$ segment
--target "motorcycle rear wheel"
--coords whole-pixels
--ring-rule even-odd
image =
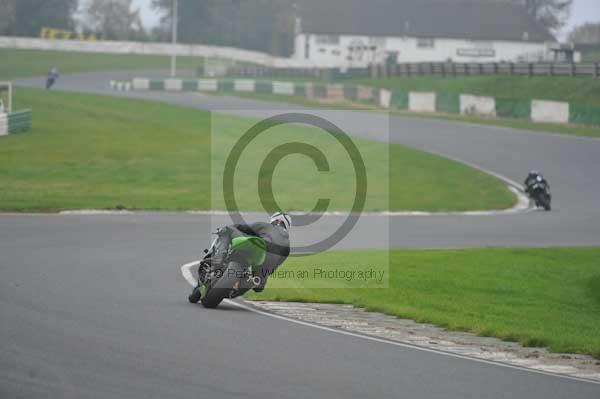
[[[202,305],[206,308],[216,308],[225,298],[230,298],[235,291],[236,283],[239,286],[241,282],[241,276],[243,276],[243,266],[236,262],[231,262],[223,274],[209,289],[201,300]]]

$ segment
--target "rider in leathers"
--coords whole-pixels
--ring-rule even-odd
[[[216,248],[212,257],[213,264],[219,264],[226,255],[227,248],[232,238],[243,236],[256,236],[262,238],[266,244],[266,256],[265,260],[258,270],[255,270],[255,276],[260,276],[260,283],[256,286],[252,287],[256,292],[260,292],[264,290],[268,277],[286,260],[290,253],[289,230],[291,226],[291,217],[287,214],[282,212],[278,212],[271,216],[270,223],[260,222],[249,224],[238,224],[232,225],[219,229],[218,234],[225,237],[221,241],[222,248]]]

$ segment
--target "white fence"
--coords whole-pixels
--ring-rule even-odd
[[[26,38],[0,36],[0,48],[65,51],[122,54],[167,55],[171,55],[173,47],[167,43],[119,41],[89,41],[69,40]],[[229,47],[177,44],[176,49],[177,56],[195,56],[230,59],[236,61],[253,63],[266,66],[286,68],[306,68],[315,67],[314,63],[304,60],[275,57],[265,53]]]

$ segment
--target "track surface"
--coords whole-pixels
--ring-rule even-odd
[[[198,257],[199,243],[208,240],[208,217],[179,214],[113,216],[0,216],[0,369],[0,397],[146,398],[315,397],[497,398],[600,398],[600,385],[539,374],[378,343],[293,324],[229,306],[213,312],[183,303],[187,286],[179,274],[178,266]],[[534,212],[519,215],[400,217],[390,218],[391,242],[377,240],[382,217],[368,217],[340,247],[379,247],[392,246],[427,247],[505,245],[598,245],[600,241],[600,185],[596,175],[600,168],[600,141],[445,122],[395,117],[391,119],[391,140],[468,161],[518,181],[529,168],[543,169],[553,185],[557,210],[549,214]],[[228,109],[238,114],[264,115],[264,109],[299,109],[303,107],[266,104],[258,101],[187,94],[129,93],[125,94],[209,109]],[[352,133],[376,136],[387,119],[384,115],[349,111],[338,123]],[[57,88],[111,94],[105,82],[119,74],[63,77]],[[19,82],[39,85],[40,79]],[[296,239],[306,240],[310,233]]]

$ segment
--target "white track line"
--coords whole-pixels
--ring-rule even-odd
[[[237,301],[226,299],[226,303],[252,312],[258,314],[296,324],[356,338],[387,344],[399,347],[413,349],[426,352],[492,365],[544,375],[600,385],[600,381],[598,381],[556,373],[533,369],[514,365],[497,361],[492,361],[464,355],[423,347],[398,341],[394,341],[383,338],[328,327],[279,315],[272,313],[259,310],[254,307],[246,305]],[[181,266],[181,272],[184,278],[192,287],[196,287],[197,281],[192,275],[191,268],[199,264],[200,261],[194,261]]]

